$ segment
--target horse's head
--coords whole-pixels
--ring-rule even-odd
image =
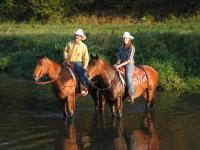
[[[103,65],[104,65],[103,60],[100,59],[98,55],[94,56],[93,54],[90,54],[90,59],[89,64],[87,70],[88,79],[90,80],[94,78],[94,77],[99,75],[101,74]]]
[[[47,59],[44,55],[42,56],[37,56],[37,59],[35,67],[33,74],[33,77],[35,81],[37,81],[43,76],[46,74],[47,74]]]

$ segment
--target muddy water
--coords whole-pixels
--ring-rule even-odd
[[[134,105],[124,102],[124,107],[123,118],[121,121],[112,119],[110,112],[108,108],[103,114],[95,113],[93,103],[90,96],[76,100],[76,110],[74,120],[63,120],[61,109],[61,104],[55,100],[51,90],[51,86],[41,86],[35,85],[30,81],[19,79],[15,79],[2,73],[0,76],[0,150],[49,150],[86,149],[97,150],[128,149],[136,150],[134,149],[154,150],[158,149],[163,150],[200,150],[200,116],[200,93],[194,92],[193,93],[189,92],[159,92],[158,91],[153,113],[149,114],[145,114],[145,104],[142,99],[138,99]]]

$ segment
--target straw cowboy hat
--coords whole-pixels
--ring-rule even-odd
[[[127,38],[134,39],[134,37],[129,34],[131,33],[127,32],[124,32],[123,34],[123,38]]]
[[[74,33],[75,35],[79,35],[82,36],[82,40],[85,40],[86,38],[86,37],[82,29],[79,29],[75,32]]]

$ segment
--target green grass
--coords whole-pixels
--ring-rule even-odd
[[[113,64],[116,62],[119,48],[121,44],[121,36],[124,31],[129,31],[135,36],[134,44],[136,48],[136,55],[135,53],[136,64],[147,64],[153,66],[159,73],[159,85],[166,90],[178,89],[198,89],[200,80],[199,73],[200,75],[200,60],[199,62],[200,54],[200,19],[198,15],[188,20],[181,20],[173,17],[165,22],[152,22],[147,19],[142,22],[135,24],[126,23],[126,24],[119,23],[113,24],[105,24],[101,25],[97,24],[80,24],[76,23],[72,24],[48,24],[44,25],[40,24],[26,24],[4,23],[0,24],[0,70],[26,78],[31,79],[31,75],[33,70],[36,59],[35,58],[36,55],[44,53],[51,58],[58,62],[62,62],[63,56],[63,50],[67,41],[71,39],[74,31],[79,27],[83,28],[86,33],[87,37],[86,43],[90,52],[98,53],[103,58]]]

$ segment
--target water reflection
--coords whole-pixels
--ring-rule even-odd
[[[127,148],[127,144],[126,135],[125,137],[126,133],[124,129],[122,120],[115,120],[117,119],[113,120],[113,128],[115,129],[116,135],[113,139],[113,146],[115,150],[126,150]]]
[[[112,119],[109,109],[105,110],[105,114],[95,114],[93,110],[94,106],[92,100],[88,98],[77,100],[76,113],[74,122],[69,122],[65,123],[62,117],[60,110],[61,105],[55,100],[50,87],[33,85],[32,82],[13,79],[5,75],[0,75],[0,129],[0,150],[61,150],[67,149],[100,150],[125,149],[129,150],[134,149],[158,149],[159,146],[161,150],[186,150],[190,149],[195,150],[199,150],[200,126],[200,104],[200,93],[192,93],[158,92],[154,108],[153,116],[145,114],[145,105],[144,101],[140,100],[133,105],[130,105],[124,102],[124,115],[121,121]]]
[[[159,148],[160,142],[155,123],[154,119],[150,113],[144,113],[144,115],[141,119],[141,123],[140,127],[135,129],[131,130],[130,129],[125,127],[123,123],[123,120],[120,120],[116,119],[110,120],[104,115],[95,115],[92,120],[91,125],[91,127],[87,130],[80,132],[77,131],[77,126],[75,121],[73,120],[68,120],[66,123],[66,129],[65,136],[63,140],[62,145],[63,150],[67,150],[90,149],[94,149],[105,150],[109,149],[120,150],[158,150]]]
[[[77,131],[75,123],[76,122],[72,119],[68,120],[66,122],[66,136],[63,140],[63,144],[62,146],[63,150],[78,150],[79,148],[78,149],[77,138]]]
[[[141,127],[140,129],[136,129],[133,131],[132,132],[129,137],[130,144],[129,145],[129,149],[134,150],[158,150],[159,148],[160,142],[157,131],[155,124],[154,119],[150,113],[145,113],[144,117],[141,122]]]

